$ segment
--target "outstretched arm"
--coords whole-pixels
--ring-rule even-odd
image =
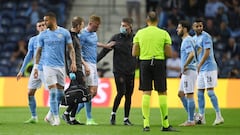
[[[111,49],[112,49],[112,46],[114,46],[116,42],[114,41],[112,41],[106,44],[98,42],[97,41],[97,46],[100,47]]]

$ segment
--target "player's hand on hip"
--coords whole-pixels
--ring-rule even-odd
[[[34,77],[35,79],[38,78],[38,69],[34,69]]]

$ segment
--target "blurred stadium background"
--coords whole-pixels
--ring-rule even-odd
[[[121,19],[127,16],[126,3],[129,0],[0,0],[0,76],[16,76],[23,61],[26,51],[29,38],[36,35],[35,24],[38,19],[43,17],[41,16],[48,11],[54,11],[57,15],[59,25],[69,29],[72,16],[79,16],[84,18],[86,22],[85,25],[87,25],[88,17],[93,14],[99,15],[102,19],[102,23],[98,32],[99,40],[101,42],[107,42],[111,37],[111,36],[119,31],[120,23]],[[179,20],[186,19],[190,21],[194,20],[197,16],[206,19],[205,30],[213,36],[215,57],[219,67],[219,78],[240,78],[240,55],[240,4],[239,0],[135,0],[140,2],[141,27],[145,26],[144,22],[147,10],[152,9],[152,7],[149,7],[149,3],[158,3],[157,6],[156,11],[158,11],[160,20],[159,27],[167,30],[171,35],[173,42],[173,49],[179,51],[181,40],[176,33],[176,26]],[[112,53],[110,53],[98,64],[99,72],[101,77],[112,77]],[[133,13],[133,19],[135,20],[134,31],[136,32],[138,28],[136,24],[135,13]],[[25,74],[26,77],[31,70],[31,63]]]

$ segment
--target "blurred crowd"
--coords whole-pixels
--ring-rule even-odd
[[[219,70],[219,74],[218,72],[220,78],[240,78],[240,42],[240,0],[146,0],[147,2],[149,1],[157,3],[158,6],[147,7],[146,10],[154,10],[158,12],[160,21],[158,25],[159,27],[167,30],[170,34],[172,38],[173,42],[173,50],[179,54],[179,50],[181,41],[176,32],[176,28],[179,20],[189,20],[191,23],[195,18],[202,17],[205,21],[205,31],[212,35],[214,46],[214,51],[216,60],[218,64]],[[169,69],[171,73],[172,72],[179,72],[179,67],[175,70]],[[169,61],[175,60],[180,58],[175,56]],[[194,35],[194,33],[192,32],[189,34]],[[176,67],[179,65],[176,62]],[[174,77],[173,75],[168,77]]]
[[[52,11],[56,13],[59,25],[65,27],[67,18],[73,1],[71,0],[18,0],[0,0],[0,53],[1,51],[0,58],[0,76],[15,76],[17,73],[27,52],[27,48],[28,40],[37,33],[35,26],[37,22],[41,17],[42,20],[43,15],[48,11]]]

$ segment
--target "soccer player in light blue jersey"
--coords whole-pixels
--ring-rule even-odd
[[[28,103],[31,113],[32,117],[28,120],[23,123],[37,123],[38,121],[38,119],[36,109],[36,101],[34,96],[37,89],[41,87],[42,83],[44,83],[43,75],[42,70],[42,66],[43,58],[41,58],[38,66],[39,70],[39,77],[35,79],[33,75],[34,72],[31,72],[31,73],[28,84],[28,99],[29,105]],[[28,51],[25,57],[21,68],[18,74],[17,75],[17,80],[20,80],[23,75],[25,69],[27,65],[34,57],[34,56],[36,53],[38,39],[38,35],[34,36],[29,39],[28,47]],[[39,33],[45,30],[46,28],[45,24],[43,20],[39,20],[36,24],[36,28]]]
[[[34,64],[34,77],[38,77],[38,66],[41,55],[45,58],[43,64],[43,70],[44,78],[49,89],[50,109],[51,115],[48,114],[45,119],[45,120],[49,121],[51,125],[56,126],[60,125],[59,110],[59,105],[61,101],[64,94],[63,92],[65,84],[65,47],[67,46],[68,48],[71,61],[70,71],[74,72],[76,71],[76,67],[75,52],[72,44],[72,40],[69,31],[57,25],[56,19],[56,15],[53,12],[49,12],[44,16],[44,20],[46,25],[48,29],[40,33],[38,40],[38,47],[36,57],[36,64]]]
[[[82,46],[82,55],[83,59],[88,67],[88,69],[84,69],[86,77],[86,84],[89,88],[92,98],[97,95],[98,82],[97,63],[97,47],[111,48],[115,43],[116,42],[111,42],[107,44],[105,44],[98,42],[98,37],[96,32],[98,29],[101,22],[101,18],[99,16],[93,15],[91,17],[90,15],[88,26],[82,30],[79,39],[80,37],[80,43]],[[86,124],[89,125],[97,125],[97,124],[93,119],[91,114],[92,102],[90,101],[91,102],[81,103],[79,104],[77,113],[78,112],[85,106],[86,106],[86,110],[87,120]]]
[[[198,63],[197,67],[198,75],[197,81],[198,79],[198,99],[199,111],[201,119],[198,123],[204,124],[206,123],[205,118],[205,103],[204,92],[207,88],[207,92],[216,113],[216,118],[212,125],[216,125],[221,124],[224,122],[223,116],[222,118],[221,112],[219,108],[217,96],[215,95],[214,88],[217,84],[217,74],[218,76],[217,69],[217,64],[214,57],[213,46],[212,38],[207,32],[203,31],[203,21],[200,19],[196,19],[193,24],[193,30],[195,31],[194,40],[200,53],[199,52],[198,59]]]
[[[191,27],[188,21],[180,21],[177,28],[177,33],[181,38],[182,36],[181,50],[180,48],[181,58],[181,77],[180,86],[179,90],[178,95],[181,100],[184,107],[188,115],[188,120],[178,126],[193,126],[195,125],[194,114],[195,109],[194,94],[194,89],[197,77],[196,64],[196,59],[194,59],[197,54],[195,54],[194,48],[195,46],[192,38],[189,34],[189,31]]]

